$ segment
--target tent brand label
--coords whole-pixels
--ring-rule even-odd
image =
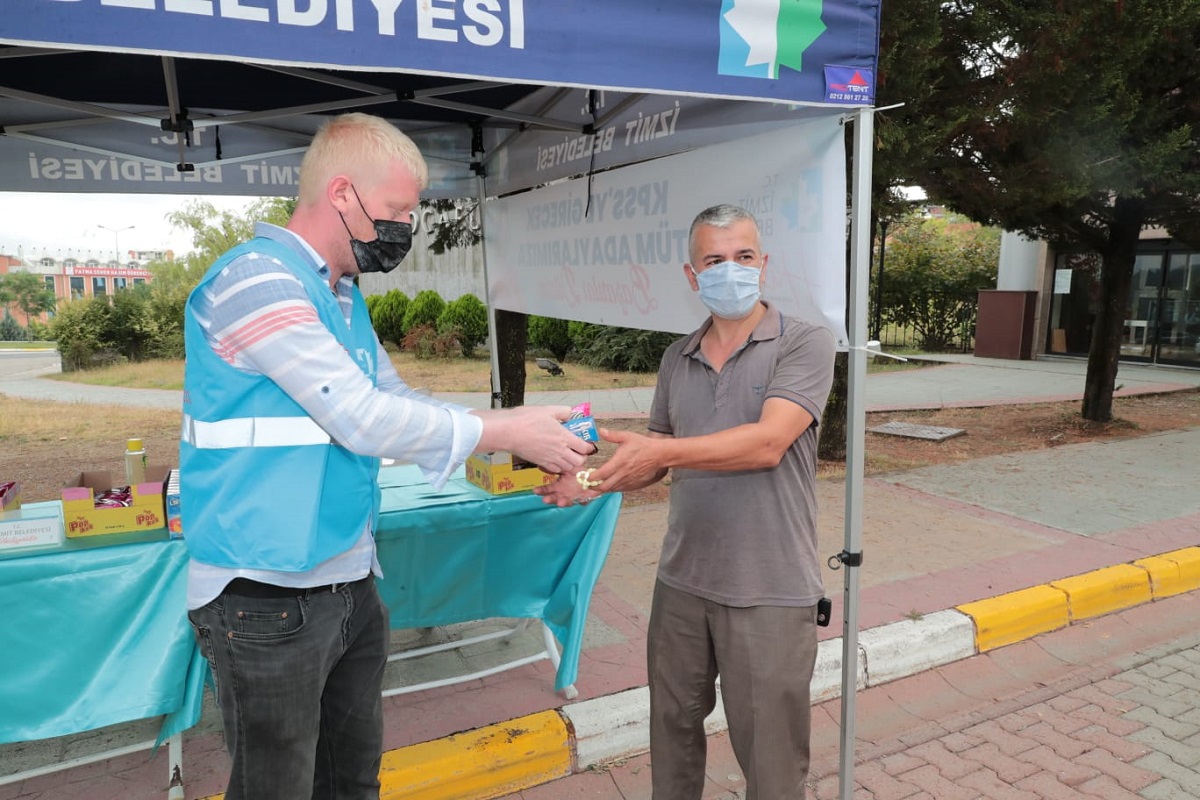
[[[315,27],[333,22],[338,30],[350,32],[372,28],[381,36],[396,36],[398,30],[410,29],[418,39],[454,43],[461,41],[484,47],[504,45],[514,49],[523,49],[525,45],[524,0],[373,0],[98,0],[101,6],[193,15],[303,27]],[[58,3],[82,3],[86,0],[47,0]]]
[[[873,71],[867,68],[825,65],[826,99],[831,102],[869,105],[874,102],[874,88]]]
[[[786,67],[801,72],[803,54],[827,28],[821,17],[823,9],[822,0],[722,0],[720,16],[720,45],[717,70],[719,74],[753,78],[778,79],[780,67]]]

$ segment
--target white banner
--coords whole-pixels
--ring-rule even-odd
[[[708,314],[684,276],[690,221],[704,208],[720,203],[741,205],[756,216],[763,234],[763,248],[768,258],[764,295],[788,314],[830,327],[844,347],[846,199],[843,133],[836,117],[800,123],[782,130],[597,174],[590,181],[583,177],[484,204],[484,245],[487,263],[489,303],[498,308],[558,318],[633,328],[683,333],[695,329]]]

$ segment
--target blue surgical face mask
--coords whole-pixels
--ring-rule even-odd
[[[751,312],[760,299],[760,268],[741,265],[732,261],[726,261],[714,265],[700,272],[693,271],[698,284],[701,302],[716,316],[726,319],[742,319]]]

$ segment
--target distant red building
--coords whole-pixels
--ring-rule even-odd
[[[148,282],[153,278],[147,266],[151,261],[173,260],[173,251],[128,251],[129,260],[121,262],[111,259],[103,261],[89,254],[67,255],[44,253],[21,257],[0,253],[0,274],[15,272],[30,272],[42,277],[48,289],[52,290],[58,302],[88,297],[109,296],[130,287]],[[29,324],[23,312],[16,308],[9,308],[13,316],[22,325]],[[45,323],[50,315],[42,314],[39,320]]]

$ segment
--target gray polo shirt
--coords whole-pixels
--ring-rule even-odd
[[[813,424],[791,445],[778,466],[768,469],[736,471],[673,469],[668,522],[657,577],[671,587],[729,606],[810,606],[824,595],[817,549],[817,515],[815,489],[817,425]],[[708,434],[760,420],[764,400],[776,396],[800,404],[818,423],[831,386],[836,342],[830,330],[785,316],[768,303],[767,312],[748,340],[716,373],[700,350],[700,340],[711,324],[711,318],[698,331],[673,343],[663,355],[649,419],[649,430],[679,438]]]

